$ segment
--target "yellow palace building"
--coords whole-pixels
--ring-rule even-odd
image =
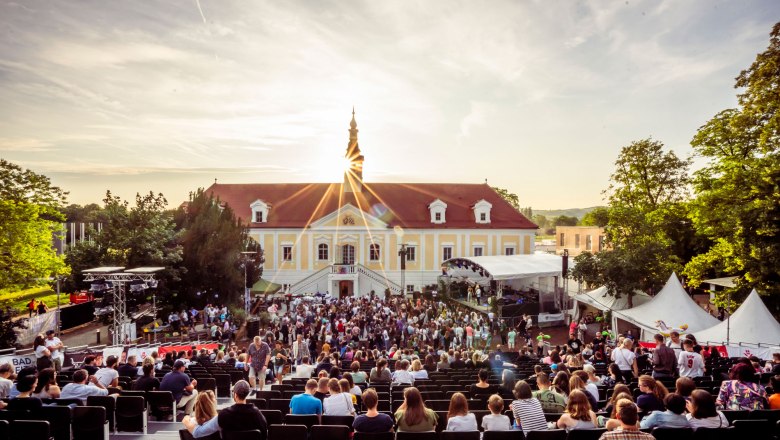
[[[207,191],[231,207],[248,227],[250,235],[262,245],[265,257],[263,278],[281,284],[291,293],[330,293],[334,295],[366,295],[373,291],[380,295],[388,289],[395,294],[420,290],[426,285],[436,284],[444,261],[453,258],[478,256],[528,254],[533,253],[536,226],[504,200],[486,184],[372,183],[362,181],[363,158],[358,143],[358,130],[353,111],[346,154],[350,164],[342,183],[214,184]],[[401,266],[401,254],[405,257],[405,271]]]

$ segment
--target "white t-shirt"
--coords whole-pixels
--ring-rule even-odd
[[[343,415],[345,416],[354,414],[354,406],[352,403],[352,396],[348,393],[341,393],[324,398],[323,403],[323,415]]]
[[[621,371],[629,371],[633,369],[633,363],[635,359],[635,354],[630,350],[624,348],[620,348],[613,351],[611,355],[611,360],[616,363]]]
[[[594,398],[597,402],[599,399],[599,395],[598,388],[595,384],[588,382],[585,386],[586,391],[588,391]]]
[[[63,358],[64,356],[59,349],[55,350],[50,348],[61,344],[61,340],[55,336],[50,340],[46,337],[44,346],[50,350],[52,359]]]
[[[489,414],[482,417],[482,428],[486,431],[507,431],[512,430],[511,423],[509,417],[503,414]]]
[[[446,431],[478,431],[478,428],[476,419],[475,414],[471,413],[467,413],[466,415],[449,417],[446,429]]]
[[[684,351],[679,354],[677,362],[680,376],[688,377],[692,378],[704,376],[704,364],[702,356],[695,352]]]
[[[705,418],[699,419],[693,418],[691,414],[687,414],[686,417],[691,427],[695,430],[702,427],[707,428],[718,428],[722,427],[725,428],[729,426],[728,420],[722,412],[718,411],[717,412],[716,416]]]
[[[680,342],[675,343],[670,339],[667,343],[668,347],[673,349],[675,353],[675,355],[679,356],[679,354],[683,351],[682,347],[682,343]]]
[[[311,374],[314,369],[314,366],[306,364],[301,364],[296,367],[295,377],[298,378],[311,378]]]
[[[100,383],[102,385],[105,387],[110,387],[114,379],[118,378],[119,375],[117,370],[113,368],[101,368],[94,375]]]

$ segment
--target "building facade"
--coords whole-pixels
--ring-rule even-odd
[[[437,283],[443,262],[451,258],[473,256],[527,254],[533,252],[536,226],[505,201],[486,184],[372,183],[362,181],[363,158],[357,140],[357,127],[353,111],[347,154],[350,164],[342,183],[248,184],[213,184],[207,191],[232,208],[248,227],[248,232],[263,248],[265,257],[264,278],[283,285],[292,293],[330,293],[334,295],[362,295],[421,290],[424,286]]]
[[[606,237],[604,228],[596,226],[558,226],[556,229],[556,254],[562,254],[566,248],[571,256],[576,256],[585,251],[595,253],[602,251],[606,248]]]

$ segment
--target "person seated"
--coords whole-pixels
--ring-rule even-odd
[[[771,384],[774,394],[768,397],[769,409],[780,409],[780,373],[771,377]]]
[[[42,399],[51,398],[55,399],[60,397],[61,391],[56,382],[56,371],[52,368],[47,368],[40,371],[38,375],[38,382],[31,396]]]
[[[643,375],[639,377],[638,382],[640,393],[636,400],[637,405],[641,411],[648,413],[652,411],[664,411],[665,409],[663,402],[668,392],[664,385],[660,382],[648,375]]]
[[[330,395],[324,399],[323,403],[324,415],[341,415],[345,416],[350,415],[355,415],[355,409],[350,393],[343,393],[338,379],[332,378],[328,380],[328,388]]]
[[[299,415],[322,415],[323,411],[323,402],[315,396],[317,390],[318,384],[317,380],[313,379],[309,379],[306,383],[304,393],[293,396],[290,401],[290,414]]]
[[[250,393],[251,389],[249,383],[243,380],[239,380],[233,387],[233,399],[235,403],[231,406],[220,411],[217,417],[211,419],[202,425],[196,427],[196,420],[186,416],[183,422],[187,430],[190,431],[195,438],[205,437],[220,431],[224,434],[226,432],[252,430],[260,430],[262,438],[267,438],[268,425],[266,419],[257,407],[253,404],[246,402],[246,398]]]
[[[622,400],[626,400],[633,403],[633,399],[629,391],[618,393],[617,386],[611,400],[615,404],[609,404],[606,409],[608,409],[607,413],[611,416],[608,418],[599,420],[599,426],[603,425],[609,432],[620,427],[621,425],[620,421],[617,416],[619,410],[617,402]],[[629,390],[627,386],[625,390]]]
[[[62,388],[60,398],[65,399],[81,399],[84,404],[88,396],[108,396],[108,389],[100,383],[95,376],[89,376],[89,375],[86,369],[80,369],[75,371],[72,378],[73,382],[67,384]]]
[[[205,436],[203,426],[214,419],[218,425],[218,419],[217,402],[216,397],[212,390],[206,390],[197,396],[194,407],[194,417],[189,416],[185,416],[182,422],[187,430],[192,434],[198,429],[199,436]]]
[[[301,359],[301,363],[295,367],[295,373],[293,377],[300,378],[311,378],[312,374],[314,370],[314,366],[310,365],[309,356],[303,356]]]
[[[449,355],[448,357],[447,353],[442,353],[440,356],[440,360],[437,364],[437,371],[442,371],[449,370],[450,368]]]
[[[564,412],[566,404],[566,397],[551,390],[548,376],[545,374],[541,374],[536,377],[536,381],[538,390],[533,392],[533,397],[538,399],[545,413],[560,413]]]
[[[484,431],[508,431],[512,429],[509,417],[503,414],[504,408],[503,398],[497,394],[493,394],[488,399],[488,407],[490,414],[483,416],[482,423],[481,425]]]
[[[496,387],[488,383],[488,379],[489,373],[487,369],[481,369],[478,373],[478,381],[476,384],[472,384],[469,389],[470,395],[473,397],[479,395],[488,395],[496,392]]]
[[[673,428],[686,428],[690,427],[688,420],[684,414],[687,401],[683,396],[677,394],[671,393],[664,398],[664,404],[667,411],[654,411],[643,419],[640,423],[640,429],[651,429],[656,427]]]
[[[709,392],[704,390],[696,389],[691,393],[691,399],[687,401],[686,408],[689,413],[686,416],[691,427],[695,430],[701,427],[714,428],[728,427],[729,423],[724,414],[717,410],[715,400]]]
[[[452,360],[449,365],[450,370],[451,369],[462,369],[466,367],[466,366],[465,362],[461,359],[461,353],[457,351],[453,353],[453,355]]]
[[[755,383],[756,373],[754,369],[751,365],[743,363],[738,363],[731,371],[729,375],[730,380],[723,381],[716,402],[718,408],[729,410],[745,410],[764,409],[767,398],[766,391],[762,385]]]
[[[597,408],[598,404],[598,390],[593,391],[589,389],[584,381],[581,376],[587,376],[582,370],[578,370],[570,377],[569,382],[569,394],[575,390],[579,390],[585,393],[587,399],[591,408]]]
[[[328,387],[329,379],[326,375],[325,377],[321,377],[316,380],[318,384],[317,389],[314,394],[314,397],[318,398],[322,402],[324,403],[324,399],[329,396],[329,391]]]
[[[397,423],[399,432],[422,432],[435,431],[437,423],[437,414],[432,410],[426,407],[418,389],[414,387],[409,387],[404,390],[404,401],[395,414],[395,418]]]
[[[38,374],[33,372],[18,377],[16,383],[18,394],[8,402],[6,409],[10,411],[27,411],[38,412],[42,407],[42,400],[32,395],[38,382]]]
[[[135,391],[157,391],[160,387],[160,381],[155,376],[154,365],[148,357],[144,360],[144,364],[142,367],[143,375],[134,381],[131,388]],[[150,360],[148,363],[147,360]]]
[[[118,380],[119,374],[116,369],[118,362],[117,356],[110,355],[106,360],[106,366],[98,370],[94,375],[103,387],[118,387]]]
[[[414,379],[429,379],[428,371],[424,369],[422,364],[419,359],[415,359],[412,361],[411,368],[412,369],[411,373]]]
[[[655,437],[651,434],[639,431],[638,424],[638,407],[630,400],[626,399],[622,399],[616,402],[617,411],[616,418],[619,424],[619,428],[605,433],[601,435],[600,440],[624,440],[628,439],[635,440],[655,440]]]
[[[595,412],[593,411],[588,398],[587,392],[581,389],[573,389],[569,396],[566,410],[556,423],[557,428],[564,429],[567,431],[596,429],[598,424]]]
[[[350,364],[350,367],[352,379],[355,384],[362,384],[366,383],[368,376],[366,372],[360,370],[360,363],[357,359]]]
[[[369,382],[390,382],[392,379],[392,375],[390,371],[387,367],[387,360],[384,358],[380,358],[377,362],[376,366],[371,369],[369,376]]]
[[[398,367],[392,376],[392,382],[399,384],[414,384],[414,376],[408,371],[409,365],[409,360],[402,360],[398,362]]]
[[[462,393],[454,393],[451,399],[447,416],[447,422],[446,431],[478,431],[476,416],[468,411],[468,401]]]
[[[377,412],[378,400],[378,396],[376,392],[373,388],[369,388],[363,394],[363,402],[367,410],[364,414],[358,415],[355,419],[352,425],[354,432],[369,433],[393,432],[394,421],[389,415]]]
[[[675,393],[683,397],[687,400],[690,398],[692,391],[696,389],[696,384],[692,378],[686,377],[681,377],[676,380],[675,385]]]
[[[121,365],[117,368],[118,376],[128,377],[133,381],[138,375],[137,359],[135,355],[131,355],[127,357],[127,362]]]
[[[186,365],[183,360],[179,359],[174,363],[174,369],[164,375],[159,388],[160,391],[170,391],[176,403],[176,408],[183,408],[186,415],[191,414],[197,395],[197,381],[191,378],[185,373]]]
[[[547,423],[540,402],[533,395],[530,386],[523,380],[519,380],[515,387],[515,399],[511,404],[511,408],[514,416],[515,424],[521,428],[526,436],[530,430],[547,430]]]

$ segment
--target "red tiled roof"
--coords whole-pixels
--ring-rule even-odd
[[[392,227],[399,225],[405,228],[430,229],[537,229],[536,225],[518,212],[486,184],[376,183],[363,183],[362,193],[342,192],[341,184],[315,183],[294,183],[290,184],[214,184],[206,190],[230,206],[245,224],[252,218],[250,204],[259,199],[271,206],[266,223],[250,223],[253,228],[302,228],[335,211],[341,206],[350,204],[380,219]],[[492,204],[490,224],[476,224],[472,206],[482,198]],[[447,204],[445,224],[431,224],[428,205],[437,198]]]

